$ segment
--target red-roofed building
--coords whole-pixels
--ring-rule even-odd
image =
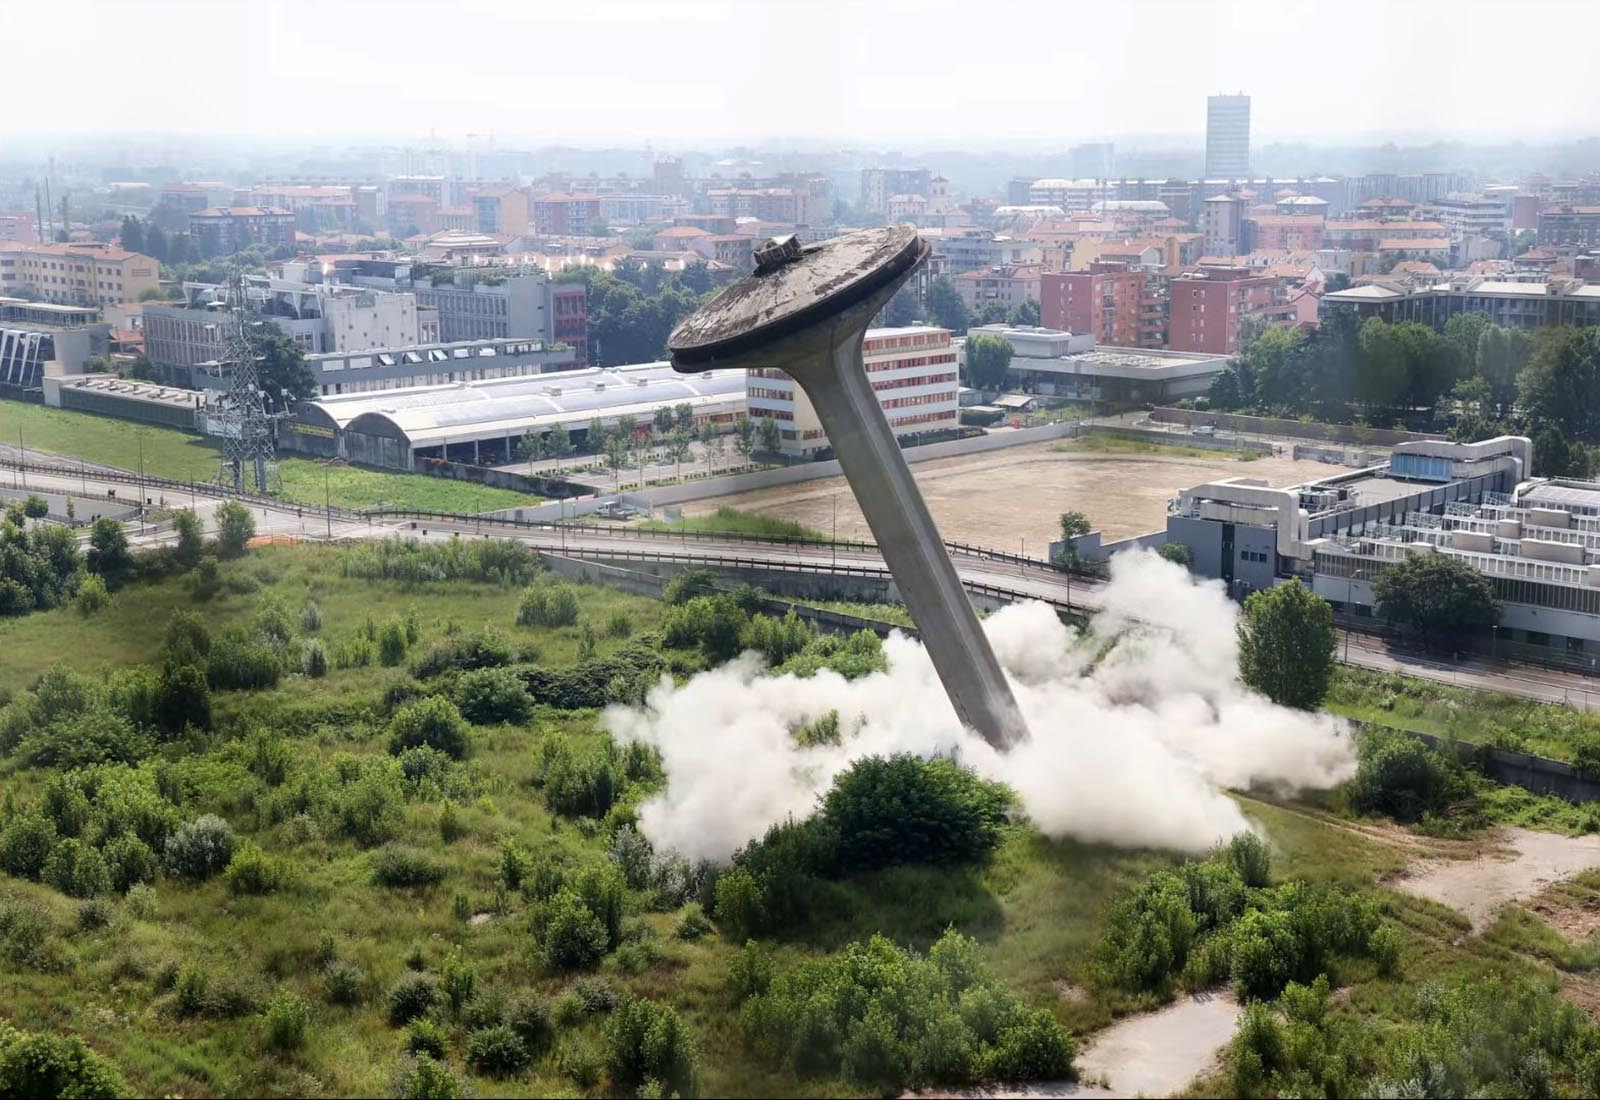
[[[1311,251],[1322,248],[1325,220],[1320,214],[1274,214],[1247,217],[1244,222],[1246,251],[1259,250]]]
[[[103,307],[136,302],[144,291],[159,288],[159,263],[151,257],[109,245],[87,244],[0,244],[0,294],[31,286],[42,300],[53,303]]]
[[[602,204],[599,195],[578,193],[542,193],[532,199],[532,212],[533,231],[538,235],[585,236],[603,227]]]
[[[969,308],[978,309],[990,301],[998,301],[1012,309],[1030,299],[1039,300],[1040,293],[1042,266],[1038,264],[1017,264],[1013,265],[1001,265],[979,270],[963,272],[953,277],[953,281]]]
[[[1109,346],[1159,348],[1165,344],[1166,314],[1160,276],[1123,262],[1101,261],[1090,264],[1087,271],[1041,274],[1040,281],[1041,324],[1046,328],[1093,335],[1097,344]]]
[[[1183,274],[1171,280],[1169,291],[1168,347],[1174,350],[1231,354],[1237,352],[1240,323],[1249,316],[1270,314],[1278,304],[1277,292],[1278,280],[1244,267],[1210,267]]]
[[[1571,250],[1586,251],[1600,246],[1600,206],[1564,205],[1538,212],[1537,242],[1540,246]]]

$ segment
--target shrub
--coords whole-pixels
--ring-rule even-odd
[[[453,801],[446,800],[441,807],[438,820],[439,833],[442,841],[447,844],[452,843],[464,834],[464,828],[460,822],[458,812]]]
[[[283,1052],[296,1050],[303,1047],[310,1021],[310,1008],[303,999],[290,991],[280,994],[269,1002],[264,1012],[264,1036],[266,1044],[271,1049]]]
[[[530,1052],[536,1053],[546,1048],[552,1040],[554,1032],[549,1009],[544,999],[531,992],[524,992],[513,999],[507,1009],[505,1019],[506,1023],[522,1041]]]
[[[1300,945],[1291,916],[1288,912],[1251,910],[1242,916],[1230,932],[1232,976],[1242,998],[1274,999],[1298,971],[1301,962]]]
[[[301,651],[301,673],[309,678],[321,678],[326,675],[328,668],[328,660],[324,646],[319,640],[311,639],[304,644]]]
[[[224,632],[213,641],[206,663],[207,679],[213,689],[253,690],[274,687],[283,673],[280,649],[270,642],[258,641],[238,629]]]
[[[362,845],[369,847],[390,840],[397,834],[404,819],[403,811],[404,793],[401,770],[391,758],[367,761],[354,777],[337,791],[334,798],[334,814],[341,830]]]
[[[248,508],[234,500],[228,500],[218,507],[216,513],[218,524],[218,555],[223,558],[230,558],[242,555],[248,542],[256,534],[253,516]]]
[[[605,1024],[606,1065],[614,1082],[633,1089],[649,1081],[658,1084],[663,1094],[687,1097],[694,1094],[697,1056],[692,1041],[674,1009],[669,1006],[643,999],[629,999],[620,1005]]]
[[[233,855],[235,844],[234,834],[227,822],[213,815],[204,815],[181,826],[166,842],[164,853],[165,863],[169,872],[175,875],[197,881],[217,873],[227,866]]]
[[[287,882],[289,875],[289,867],[284,861],[267,853],[254,843],[245,842],[235,853],[226,868],[224,875],[229,891],[235,894],[259,896],[275,892]]]
[[[1269,1006],[1260,1002],[1247,1004],[1230,1048],[1232,1084],[1236,1095],[1242,1097],[1259,1095],[1272,1074],[1282,1067],[1285,1057],[1285,1039],[1282,1026]]]
[[[609,616],[606,623],[606,633],[610,638],[625,639],[632,635],[635,627],[631,618],[625,611],[618,610]]]
[[[536,627],[559,627],[576,625],[579,613],[579,604],[575,594],[569,585],[557,582],[534,586],[524,592],[520,602],[516,618],[517,625]]]
[[[681,572],[667,583],[663,590],[662,600],[671,606],[685,603],[693,597],[715,590],[716,576],[711,570],[702,568],[693,568]]]
[[[552,969],[577,969],[592,966],[604,955],[607,947],[607,933],[605,927],[574,890],[567,888],[560,891],[546,906],[542,917],[544,926],[541,942],[543,959]]]
[[[468,1095],[466,1083],[445,1063],[427,1054],[418,1054],[410,1064],[402,1068],[394,1086],[394,1094],[404,1100],[454,1100]]]
[[[89,932],[101,929],[109,925],[114,915],[114,910],[109,902],[102,898],[92,898],[81,902],[77,912],[77,926],[80,931]]]
[[[1047,1010],[1038,1009],[1021,1013],[1018,1019],[1000,1031],[992,1054],[987,1063],[987,1075],[1008,1080],[1026,1080],[1072,1079],[1076,1076],[1072,1065],[1076,1052],[1075,1044]]]
[[[389,846],[377,853],[373,860],[373,879],[376,884],[391,888],[413,888],[433,886],[442,881],[446,873],[445,868],[420,851],[407,847]]]
[[[300,615],[300,626],[303,633],[312,634],[319,632],[323,624],[323,618],[319,607],[314,601],[307,599],[302,607]]]
[[[1107,913],[1096,955],[1103,972],[1112,984],[1125,989],[1164,991],[1170,974],[1184,966],[1197,928],[1196,918],[1188,903],[1189,889],[1181,876],[1168,870],[1150,875],[1129,897],[1112,904]]]
[[[110,597],[104,580],[97,574],[90,573],[83,576],[79,583],[74,601],[74,605],[82,616],[89,617],[100,611],[109,603]]]
[[[458,760],[466,757],[469,746],[469,729],[456,705],[441,696],[428,696],[399,710],[391,720],[389,727],[389,747],[391,753],[397,754],[406,749],[422,745],[430,746]]]
[[[212,702],[208,673],[196,665],[173,665],[169,663],[161,673],[154,702],[155,718],[160,729],[169,734],[178,734],[190,727],[203,730],[211,728],[212,719]]]
[[[399,665],[403,660],[409,644],[407,638],[404,622],[398,619],[391,619],[384,626],[378,638],[378,648],[380,663],[387,668]]]
[[[1350,787],[1351,802],[1359,811],[1385,813],[1401,821],[1415,821],[1425,813],[1443,809],[1461,787],[1459,782],[1442,756],[1418,740],[1398,731],[1370,728],[1362,732],[1357,744],[1358,768]]]
[[[401,1026],[427,1013],[433,1006],[437,998],[437,985],[432,977],[420,972],[410,972],[401,976],[390,989],[387,996],[387,1014],[391,1026]]]
[[[110,889],[110,880],[104,859],[99,851],[84,841],[74,838],[67,838],[55,845],[44,866],[42,880],[66,895],[79,898],[92,898]]]
[[[683,910],[675,929],[675,934],[680,939],[692,941],[700,938],[712,930],[712,926],[697,903],[691,903]]]
[[[17,877],[38,880],[42,874],[46,863],[57,842],[57,830],[54,823],[35,808],[31,808],[14,816],[0,833],[0,868]]]
[[[514,1030],[504,1024],[473,1031],[468,1037],[466,1060],[476,1071],[494,1077],[510,1076],[525,1067],[531,1059],[527,1046]]]
[[[508,668],[483,668],[462,673],[455,686],[455,701],[462,715],[470,722],[481,725],[508,724],[516,725],[526,721],[532,711],[532,702],[519,676]]]
[[[447,1039],[443,1028],[431,1019],[424,1017],[412,1021],[407,1030],[405,1048],[410,1053],[414,1055],[425,1054],[442,1060],[446,1057]]]
[[[138,920],[150,920],[155,917],[157,910],[155,889],[147,883],[140,882],[130,887],[125,895],[123,904],[130,916]]]
[[[563,1042],[557,1056],[557,1062],[561,1072],[583,1090],[592,1089],[598,1083],[605,1064],[600,1052],[583,1038],[574,1036]]]
[[[1230,839],[1225,848],[1228,862],[1237,873],[1245,886],[1253,888],[1265,887],[1270,881],[1270,853],[1264,841],[1253,832],[1241,832]]]
[[[771,956],[754,940],[747,940],[739,955],[730,964],[727,978],[728,986],[738,1000],[743,1000],[765,993],[772,983],[774,972]]]
[[[452,950],[446,957],[441,967],[441,988],[452,1012],[459,1015],[476,994],[478,985],[478,975],[476,969],[463,959],[458,950]]]
[[[412,663],[412,673],[421,679],[427,679],[451,670],[466,671],[476,669],[509,665],[516,659],[516,652],[491,629],[480,632],[457,635],[436,643]]]
[[[0,1097],[114,1097],[130,1095],[127,1085],[110,1062],[87,1047],[78,1037],[40,1034],[19,1031],[0,1021]]]
[[[327,964],[324,973],[324,997],[331,1004],[349,1007],[358,1004],[364,999],[365,975],[359,966],[347,960],[334,959]]]
[[[888,757],[866,757],[855,762],[836,778],[822,801],[821,817],[839,836],[836,868],[826,869],[842,874],[901,863],[970,861],[984,858],[999,842],[1011,796],[1004,786],[983,780],[949,759],[924,760],[905,754]]]

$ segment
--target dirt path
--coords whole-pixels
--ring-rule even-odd
[[[1492,922],[1495,911],[1508,902],[1531,897],[1553,883],[1600,865],[1600,836],[1573,837],[1509,827],[1497,835],[1498,847],[1471,859],[1423,859],[1389,882],[1394,888],[1436,901],[1466,914],[1475,932],[1480,932]]]
[[[1280,487],[1327,475],[1325,464],[1275,457],[1242,462],[1227,453],[1202,458],[1156,455],[1053,452],[1048,442],[984,453],[915,463],[911,469],[945,540],[1010,549],[1026,542],[1030,554],[1041,557],[1049,540],[1060,536],[1056,520],[1062,511],[1082,510],[1109,541],[1163,527],[1167,502],[1179,489],[1226,477],[1256,477]],[[832,530],[836,505],[838,536],[868,540],[870,533],[843,478],[828,478],[693,502],[684,506],[686,515],[704,514],[724,505],[794,521],[825,532]]]

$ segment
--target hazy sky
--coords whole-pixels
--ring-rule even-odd
[[[1103,135],[1201,135],[1207,93],[1243,91],[1253,96],[1253,140],[1361,136],[1542,136],[1600,131],[1600,77],[1587,57],[1600,24],[1596,0],[1392,0],[1379,4],[1182,0],[480,0],[291,0],[280,5],[213,0],[1,0],[7,94],[0,115],[0,146],[8,133],[223,133],[442,140],[493,133],[497,144],[672,145],[801,139],[911,146],[993,143],[1050,145]],[[49,88],[30,114],[28,88]],[[1553,52],[1561,41],[1573,44],[1570,58]]]

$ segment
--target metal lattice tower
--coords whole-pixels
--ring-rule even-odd
[[[230,372],[228,389],[221,399],[215,424],[224,444],[218,483],[243,492],[248,484],[254,492],[265,495],[270,492],[269,471],[276,473],[274,415],[267,411],[258,368],[261,359],[251,338],[252,325],[263,323],[253,319],[247,301],[243,273],[236,272],[229,286],[232,300],[228,309],[232,319],[228,334],[228,350],[224,365]]]

